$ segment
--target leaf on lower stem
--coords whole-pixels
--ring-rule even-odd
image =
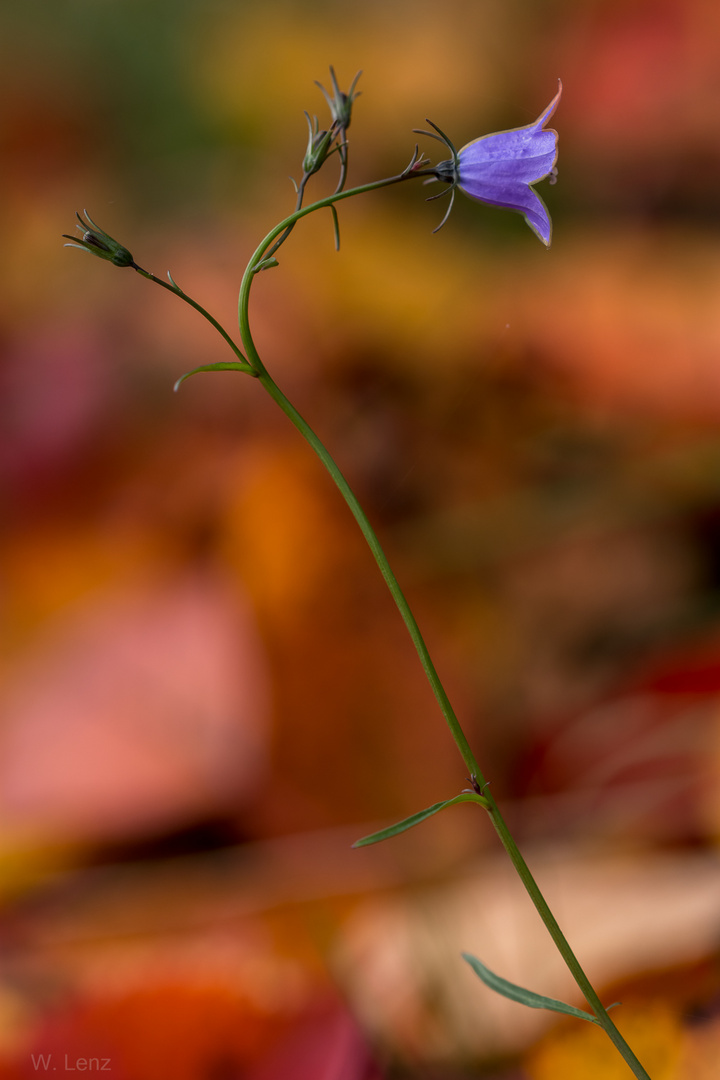
[[[481,980],[492,990],[511,1000],[532,1008],[548,1010],[568,1015],[598,1024],[598,1019],[590,1013],[574,1007],[558,1000],[546,997],[516,985],[495,974],[478,959],[471,954],[463,953],[463,958],[472,968]]]
[[[483,797],[473,792],[464,792],[453,798],[439,802],[422,811],[410,816],[395,824],[358,840],[351,846],[355,848],[369,845],[383,841],[410,829],[447,807],[462,802],[475,802],[486,808],[488,804]]]
[[[179,378],[174,385],[174,392],[178,390],[180,386],[185,380],[194,375],[203,372],[235,370],[245,373],[252,373],[252,369],[250,365],[235,361],[236,362],[221,362],[200,366],[186,373]]]

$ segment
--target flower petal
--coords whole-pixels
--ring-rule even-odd
[[[509,209],[522,213],[526,222],[546,246],[550,246],[552,231],[552,223],[547,209],[543,201],[533,188],[526,184],[512,184],[495,183],[484,185],[483,195],[468,194],[482,202],[505,209]]]
[[[486,136],[467,145],[459,152],[459,185],[473,195],[472,186],[483,182],[483,178],[498,176],[526,184],[540,181],[549,174],[557,159],[557,134],[553,131],[538,131],[533,128],[523,128]]]
[[[562,93],[562,83],[560,79],[558,79],[558,90],[555,96],[545,110],[538,118],[533,126],[540,128],[544,127],[544,126],[553,114],[560,100]]]
[[[550,244],[551,225],[548,213],[542,201],[530,187],[550,174],[557,159],[557,132],[552,129],[544,130],[544,126],[553,114],[563,92],[560,80],[557,94],[533,124],[520,128],[492,134],[470,142],[458,152],[457,185],[469,196],[489,204],[522,212],[528,224],[546,245]]]

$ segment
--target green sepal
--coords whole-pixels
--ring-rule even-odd
[[[78,212],[76,216],[79,223],[76,227],[82,235],[78,238],[64,233],[62,237],[70,242],[63,246],[73,246],[111,262],[115,265],[120,267],[135,266],[132,255],[127,249],[93,222],[86,209],[84,220]]]
[[[463,958],[472,968],[485,985],[502,996],[529,1007],[557,1012],[594,1023],[599,1024],[598,1018],[587,1012],[555,999],[546,997],[516,985],[495,974],[478,959],[469,953],[462,953]]]
[[[178,379],[174,385],[174,390],[176,393],[180,386],[185,380],[194,375],[202,372],[223,371],[234,370],[249,374],[256,374],[250,364],[239,362],[219,362],[200,366],[184,374]]]
[[[461,802],[475,802],[487,809],[487,801],[481,796],[473,792],[463,792],[453,798],[439,802],[391,826],[362,838],[351,846],[355,848],[369,845],[383,841],[410,829],[447,807]]]

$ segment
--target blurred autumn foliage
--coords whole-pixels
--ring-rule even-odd
[[[534,120],[561,75],[559,184],[542,192],[555,222],[548,254],[516,216],[460,199],[439,235],[437,208],[412,184],[342,204],[342,250],[334,253],[330,215],[305,220],[254,289],[251,319],[267,367],[335,454],[378,529],[484,769],[570,920],[613,850],[629,862],[605,900],[623,950],[600,938],[601,912],[577,920],[574,942],[616,997],[635,987],[629,1025],[668,1078],[703,1077],[716,1057],[720,728],[720,251],[716,192],[720,178],[720,10],[714,0],[549,1],[371,0],[358,6],[279,0],[255,6],[218,0],[31,0],[0,12],[0,178],[3,248],[0,322],[0,1077],[35,1075],[37,1056],[112,1057],[114,1075],[259,1080],[379,1076],[398,1066],[439,1077],[510,1061],[508,1076],[622,1076],[590,1037],[499,1020],[493,1034],[478,1021],[472,980],[453,991],[460,948],[449,928],[482,925],[483,888],[504,897],[495,930],[511,942],[499,963],[527,985],[573,995],[540,946],[517,947],[533,914],[506,889],[482,820],[461,808],[378,851],[350,853],[353,838],[458,791],[465,776],[399,619],[349,514],[317,462],[251,380],[232,373],[196,377],[172,395],[180,373],[228,357],[206,323],[137,276],[60,246],[83,206],[146,267],[172,276],[232,330],[240,275],[258,240],[291,209],[307,133],[301,112],[326,108],[312,80],[364,72],[349,139],[352,181],[399,172],[427,115],[457,143]],[[630,917],[640,896],[656,918]]]

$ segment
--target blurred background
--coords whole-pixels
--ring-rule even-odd
[[[0,309],[0,1077],[20,1078],[55,1069],[104,1070],[123,1080],[335,1080],[610,1077],[627,1075],[591,1025],[566,1025],[489,995],[459,957],[470,950],[509,979],[580,1005],[576,992],[481,814],[459,806],[386,845],[353,852],[353,840],[466,787],[463,768],[393,605],[345,506],[301,439],[252,381],[230,372],[196,377],[173,394],[174,379],[195,366],[231,358],[206,322],[140,277],[61,246],[83,207],[147,269],[173,278],[233,332],[239,280],[256,243],[292,208],[307,136],[303,110],[327,117],[319,89],[333,63],[342,88],[363,68],[349,140],[351,185],[401,171],[428,116],[457,143],[536,120],[561,80],[559,183],[539,188],[555,224],[549,253],[518,216],[459,198],[444,230],[431,234],[445,208],[412,183],[341,204],[341,252],[334,252],[330,215],[303,220],[280,254],[280,267],[257,278],[250,315],[268,369],[330,447],[377,527],[492,789],[580,957],[655,1080],[714,1076],[720,1041],[720,435],[720,10],[714,0],[368,0],[358,5],[292,0],[28,0],[0,10],[0,215],[3,239]],[[308,192],[325,195],[336,184],[332,160]]]

